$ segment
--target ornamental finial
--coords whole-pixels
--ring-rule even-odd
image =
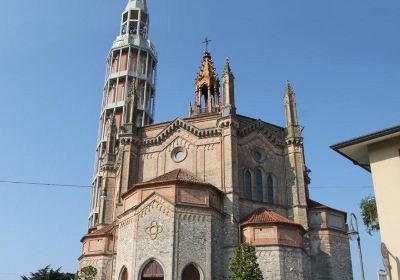
[[[201,43],[205,44],[205,52],[208,52],[209,50],[209,43],[213,40],[209,40],[208,37],[205,37],[205,41]]]

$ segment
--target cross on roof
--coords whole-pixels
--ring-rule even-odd
[[[209,44],[212,40],[210,40],[206,37],[205,36],[205,41],[201,43],[205,44],[206,48],[206,52],[208,52],[208,48]]]

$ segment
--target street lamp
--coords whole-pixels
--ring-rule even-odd
[[[360,261],[360,265],[361,271],[362,280],[365,280],[364,270],[362,253],[361,246],[360,237],[358,227],[358,223],[356,215],[353,213],[351,213],[350,218],[350,223],[349,225],[348,234],[352,240],[356,239],[358,244],[358,249]]]

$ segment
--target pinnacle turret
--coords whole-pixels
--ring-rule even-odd
[[[232,72],[229,59],[226,59],[225,64],[222,80],[223,88],[223,102],[222,107],[223,105],[222,112],[223,116],[233,115],[236,114],[235,100],[234,85],[234,76]]]
[[[225,61],[224,71],[224,75],[228,74],[232,74],[230,63],[229,57],[228,59],[227,57]]]
[[[285,109],[286,115],[286,121],[287,127],[292,126],[297,126],[299,125],[298,121],[297,110],[296,106],[295,93],[291,84],[290,81],[287,81],[286,84],[284,98]]]

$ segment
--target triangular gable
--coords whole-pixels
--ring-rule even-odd
[[[133,211],[137,212],[134,214],[137,215],[139,219],[146,215],[148,213],[153,209],[156,208],[165,215],[171,217],[172,217],[174,210],[174,204],[164,197],[158,193],[154,192],[150,195],[150,196],[145,199],[139,204],[135,207],[134,206]]]
[[[151,138],[144,139],[142,142],[143,145],[156,145],[161,143],[167,139],[172,134],[179,129],[183,129],[196,136],[200,138],[210,137],[221,134],[221,130],[218,128],[200,129],[186,121],[180,118],[177,118],[173,121],[155,137]]]
[[[266,123],[261,120],[256,120],[246,126],[239,131],[239,135],[243,137],[248,135],[255,131],[257,131],[265,135],[266,139],[274,145],[277,146],[283,146],[284,144],[284,136],[283,131],[279,131],[278,129],[274,130],[269,127]]]

